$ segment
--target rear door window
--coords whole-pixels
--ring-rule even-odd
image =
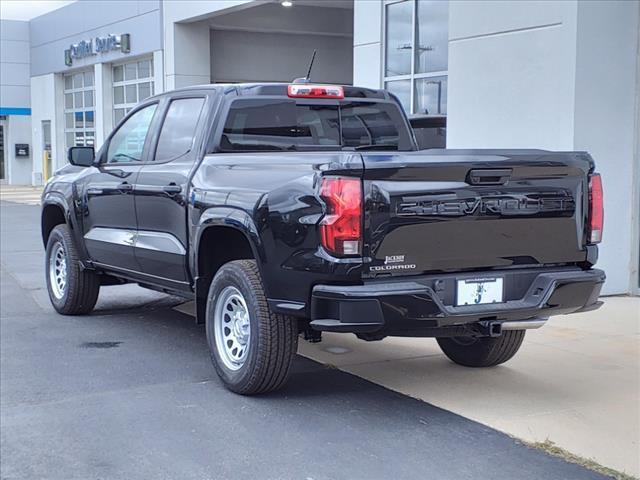
[[[167,111],[161,131],[156,150],[155,161],[161,162],[177,158],[189,152],[193,145],[196,129],[204,103],[204,98],[185,98],[172,100]]]
[[[397,106],[387,103],[350,101],[330,103],[324,102],[303,102],[290,99],[254,99],[236,99],[231,105],[224,127],[220,146],[223,151],[334,150],[341,147],[388,146],[393,149],[410,150],[413,146],[401,113]]]

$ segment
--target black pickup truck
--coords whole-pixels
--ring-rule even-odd
[[[101,286],[133,282],[145,287],[195,300],[197,322],[205,324],[213,365],[228,388],[243,395],[270,391],[285,383],[300,335],[318,342],[322,331],[349,332],[368,342],[390,336],[435,337],[445,354],[456,363],[472,367],[488,367],[510,360],[522,343],[526,329],[540,327],[550,316],[596,309],[605,274],[594,268],[603,225],[602,186],[589,153],[530,150],[417,150],[414,134],[397,98],[383,90],[302,83],[195,86],[157,95],[134,107],[95,154],[90,146],[69,149],[69,164],[48,183],[43,194],[41,223],[46,255],[46,278],[51,303],[62,314],[87,314],[93,309]]]

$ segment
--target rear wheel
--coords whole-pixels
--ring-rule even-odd
[[[523,341],[525,334],[525,330],[509,330],[504,332],[498,337],[438,337],[437,341],[440,347],[447,357],[454,362],[461,365],[471,367],[489,367],[501,364],[512,358],[518,351]]]
[[[93,272],[81,268],[79,257],[71,232],[66,224],[56,226],[51,232],[47,244],[45,258],[46,280],[50,301],[57,312],[66,315],[86,314],[92,311],[97,301],[100,287],[99,277]]]
[[[297,350],[297,323],[294,318],[272,313],[269,309],[256,262],[252,260],[236,260],[222,266],[213,280],[208,295],[206,321],[207,339],[213,364],[218,374],[228,388],[237,393],[245,395],[263,393],[275,390],[284,385],[288,377],[291,364]]]

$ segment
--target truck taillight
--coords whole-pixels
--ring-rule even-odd
[[[360,255],[362,242],[362,189],[360,179],[341,177],[323,177],[319,194],[325,202],[328,210],[320,223],[321,242],[323,247],[331,253],[341,256],[346,255]]]
[[[589,179],[589,223],[588,242],[591,244],[595,244],[600,242],[602,238],[604,217],[603,198],[603,192],[601,176],[598,174],[592,174]]]
[[[328,85],[293,84],[289,84],[288,87],[288,96],[294,98],[305,98],[344,99],[344,90],[342,86]]]

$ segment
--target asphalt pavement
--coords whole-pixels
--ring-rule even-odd
[[[261,397],[241,397],[226,391],[210,365],[203,326],[196,326],[190,316],[172,310],[182,300],[129,285],[103,288],[96,311],[88,316],[68,317],[57,315],[49,305],[44,284],[43,249],[39,229],[39,207],[2,202],[0,206],[1,250],[0,297],[0,476],[2,480],[25,479],[154,479],[470,479],[592,479],[605,477],[527,446],[502,433],[452,413],[302,357],[296,358],[290,382],[283,391]]]

